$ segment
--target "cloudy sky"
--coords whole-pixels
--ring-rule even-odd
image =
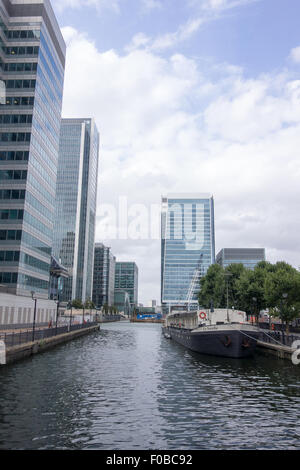
[[[151,299],[160,299],[160,242],[157,236],[155,213],[163,194],[170,192],[211,192],[215,200],[216,254],[222,247],[265,247],[268,261],[284,260],[296,267],[300,266],[299,178],[300,174],[300,0],[51,0],[67,44],[67,56],[63,117],[95,117],[101,136],[97,230],[96,239],[110,245],[118,260],[135,260],[139,268],[139,301],[146,303]],[[113,220],[110,208],[115,208],[117,226],[124,224],[124,211],[118,210],[127,202],[129,225],[134,222],[140,210],[148,211],[148,227],[144,225],[139,239],[110,230]]]

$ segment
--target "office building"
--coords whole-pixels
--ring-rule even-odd
[[[65,44],[49,0],[0,0],[0,80],[2,80],[0,106],[0,284],[4,286],[7,293],[31,297],[31,291],[37,297],[48,299],[52,243],[60,127],[65,63]]]
[[[115,275],[115,290],[117,291],[122,290],[128,292],[130,299],[131,309],[138,305],[138,268],[135,262],[116,262]]]
[[[252,269],[261,261],[265,261],[265,248],[224,248],[219,251],[216,257],[216,262],[222,266],[225,267],[231,264],[236,263],[241,263],[247,268]]]
[[[178,194],[172,194],[162,197],[161,228],[161,299],[164,312],[173,309],[197,308],[200,280],[206,273],[209,266],[215,262],[214,210],[214,202],[211,194]]]
[[[98,157],[99,153],[99,135],[94,119],[62,119],[61,124],[56,192],[56,202],[53,247],[53,255],[68,269],[69,277],[64,283],[64,287],[61,296],[62,301],[70,301],[78,298],[83,302],[92,298],[95,232],[97,193]]]
[[[110,248],[101,243],[96,243],[94,253],[94,262],[93,285],[93,294],[92,299],[96,307],[100,308],[105,305],[112,306],[114,305],[114,298],[115,270],[116,258],[112,253]]]
[[[114,299],[114,306],[117,308],[118,312],[123,314],[127,316],[131,316],[131,309],[130,300],[128,292],[120,290],[115,290]]]

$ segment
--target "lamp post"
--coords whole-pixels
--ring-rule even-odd
[[[232,274],[227,272],[228,273],[224,273],[224,275],[226,279],[226,283],[227,297],[227,322],[229,323],[230,319],[229,321],[229,295],[228,291],[229,277],[233,275]]]
[[[36,315],[36,308],[37,302],[37,298],[34,297],[35,292],[33,291],[31,291],[32,300],[34,300],[34,314],[33,323],[32,338],[32,342],[34,342],[35,332]]]
[[[70,330],[71,332],[72,317],[72,301],[70,301],[69,306],[71,311],[70,316]]]
[[[56,337],[57,333],[57,326],[58,322],[59,306],[59,293],[57,296],[57,303],[56,301],[57,305],[56,320],[55,335]]]
[[[254,311],[255,317],[256,315],[256,310],[255,306],[257,301],[257,299],[258,298],[254,297],[252,299],[253,301]],[[253,326],[253,318],[251,315],[251,322]]]
[[[281,312],[280,312],[281,314],[281,321],[283,324],[283,315],[284,301],[287,299],[288,295],[287,293],[283,293],[282,295],[281,304],[281,310],[280,308]]]

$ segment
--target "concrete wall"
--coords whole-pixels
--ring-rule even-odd
[[[34,316],[34,306],[35,302],[29,297],[24,297],[0,292],[0,325],[14,325],[16,324],[21,325],[32,324]],[[47,323],[52,319],[53,322],[56,318],[57,305],[54,301],[42,299],[37,299],[36,312],[36,323]]]

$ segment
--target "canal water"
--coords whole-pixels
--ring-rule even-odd
[[[120,322],[101,325],[101,331],[78,339],[49,351],[17,363],[0,368],[0,449],[60,449],[123,450],[268,449],[300,449],[300,366],[295,366],[290,362],[258,356],[252,359],[238,360],[203,356],[189,351],[171,340],[165,339],[161,333],[161,325]]]

